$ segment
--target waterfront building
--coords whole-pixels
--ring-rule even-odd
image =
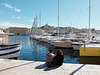
[[[13,33],[17,35],[22,35],[28,33],[29,29],[28,31],[28,28],[16,27],[9,27],[8,31],[10,32],[8,33]]]

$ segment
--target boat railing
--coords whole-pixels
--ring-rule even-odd
[[[20,47],[20,44],[15,44],[11,45],[0,45],[1,48],[4,48],[15,47],[17,46]]]

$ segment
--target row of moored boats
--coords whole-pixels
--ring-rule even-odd
[[[46,36],[42,35],[31,35],[30,38],[34,39],[39,41],[46,42],[56,47],[61,48],[73,48],[75,50],[82,50],[79,52],[83,52],[79,54],[82,56],[84,56],[84,52],[87,54],[86,56],[87,56],[89,55],[88,54],[92,52],[92,53],[96,53],[95,52],[97,50],[95,50],[97,47],[98,50],[100,47],[100,42],[99,37],[97,40],[96,36],[91,36],[91,37],[89,40],[88,37],[84,37],[80,36],[82,37],[77,37],[77,35],[73,34],[69,34],[66,36],[61,37],[57,36],[52,36],[44,35]],[[94,55],[96,54],[92,55],[90,54],[89,56],[97,56],[99,55]],[[93,49],[94,47],[95,49],[94,49],[95,51],[93,51],[90,49]],[[86,53],[87,51],[91,50],[90,51],[91,52]]]

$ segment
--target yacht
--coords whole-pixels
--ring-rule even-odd
[[[79,41],[77,40],[79,39],[75,38],[75,34],[69,34],[69,37],[66,38],[66,37],[59,40],[52,41],[51,44],[56,47],[67,48],[72,48],[71,42]],[[72,35],[72,36],[71,37],[71,35]],[[74,36],[73,37],[73,35],[74,35]]]

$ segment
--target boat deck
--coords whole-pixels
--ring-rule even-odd
[[[100,48],[100,44],[87,44],[89,45],[85,45],[87,47],[89,47],[94,48],[92,47],[96,48]],[[81,47],[84,47],[84,44],[83,46]]]
[[[0,59],[0,75],[100,75],[100,65],[94,65],[80,64],[72,64],[64,63],[62,66],[58,67],[50,68],[46,68],[44,63],[46,62],[27,61],[17,60],[4,59]]]

